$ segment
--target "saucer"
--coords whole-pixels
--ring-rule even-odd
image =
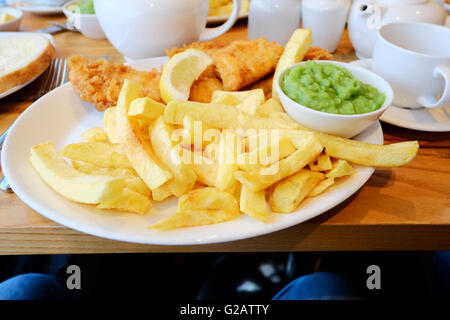
[[[446,132],[450,131],[450,107],[430,109],[426,108],[412,109],[398,107],[392,104],[383,114],[380,119],[382,121],[390,124],[409,129],[432,132]],[[371,69],[371,65],[372,59],[364,59],[351,62],[351,64],[368,69]]]

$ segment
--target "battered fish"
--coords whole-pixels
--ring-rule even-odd
[[[195,42],[182,48],[174,48],[166,52],[170,57],[189,48],[195,48],[203,51],[213,58],[215,72],[208,71],[206,74],[211,77],[218,75],[222,81],[224,90],[233,91],[239,90],[263,78],[267,75],[273,73],[284,48],[276,42],[270,42],[263,38],[258,39],[237,41],[229,43],[218,41]]]
[[[129,79],[141,83],[144,88],[143,94],[157,101],[161,101],[159,87],[159,83],[161,72],[155,69],[151,71],[138,71],[121,63],[112,63],[102,59],[95,60],[84,58],[76,54],[69,59],[69,78],[73,87],[82,100],[93,103],[98,111],[103,111],[110,107],[115,106],[122,86],[125,79]]]

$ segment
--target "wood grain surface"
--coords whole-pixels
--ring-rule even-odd
[[[162,246],[140,245],[103,239],[74,231],[51,221],[29,208],[14,193],[0,193],[0,254],[93,253],[132,252],[191,252],[226,251],[365,250],[437,250],[450,249],[450,133],[431,133],[409,130],[382,123],[386,143],[418,139],[420,146],[419,155],[410,163],[403,167],[377,169],[371,179],[356,194],[340,205],[310,221],[269,235],[229,243],[201,246]],[[105,40],[92,40],[72,32],[62,32],[54,35],[58,57],[67,57],[73,54],[80,54],[91,57],[108,56],[110,60],[121,61],[123,57]],[[39,79],[27,87],[0,101],[0,133],[4,130],[31,104],[40,84]],[[49,26],[46,21],[64,21],[63,16],[36,16],[26,13],[21,27],[21,31],[32,31]],[[335,60],[350,61],[355,59],[354,51],[346,31],[335,54]],[[230,41],[247,38],[246,20],[242,20],[222,37]]]

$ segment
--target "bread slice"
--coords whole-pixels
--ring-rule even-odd
[[[41,35],[20,35],[0,36],[0,93],[4,92],[12,88],[27,82],[42,73],[50,64],[55,55],[55,49],[48,39]]]

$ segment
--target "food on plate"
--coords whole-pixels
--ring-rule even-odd
[[[7,13],[0,13],[0,24],[3,23],[5,23],[13,20],[17,18],[16,17]]]
[[[276,67],[274,78],[275,78],[283,71],[288,67],[302,61],[306,53],[311,46],[312,42],[312,31],[309,29],[296,29],[292,35],[287,43],[282,55]],[[275,87],[276,86],[272,86],[272,96],[278,99]]]
[[[283,51],[283,47],[275,42],[270,42],[263,38],[251,40],[241,41],[235,41],[226,47],[217,51],[214,57],[214,64],[216,69],[222,80],[225,90],[232,91],[238,90],[257,81],[274,72],[278,61]]]
[[[19,85],[26,83],[36,77],[47,69],[55,55],[55,50],[53,46],[46,37],[39,35],[20,35],[16,36],[6,36],[0,38],[0,93],[4,92]]]
[[[100,181],[106,185],[112,181],[120,186],[105,195],[97,190],[88,203],[96,204],[98,209],[114,209],[141,214],[149,213],[154,201],[163,201],[173,196],[178,198],[178,209],[169,216],[151,225],[150,228],[163,230],[204,225],[223,222],[238,218],[242,212],[264,223],[270,223],[274,214],[294,212],[306,199],[325,193],[336,184],[357,172],[351,164],[371,166],[397,166],[405,164],[413,159],[418,149],[418,141],[402,142],[384,146],[365,143],[333,136],[304,128],[287,115],[276,96],[268,99],[262,88],[248,89],[247,73],[265,78],[264,69],[275,70],[276,63],[289,65],[307,55],[311,43],[297,45],[310,33],[296,32],[296,43],[282,60],[274,59],[273,48],[266,58],[260,49],[255,50],[261,58],[259,71],[256,55],[251,57],[249,66],[240,66],[242,56],[250,57],[250,46],[267,46],[267,41],[246,42],[241,53],[238,49],[243,42],[218,48],[208,43],[202,44],[206,51],[196,48],[178,51],[164,68],[162,77],[156,76],[150,81],[139,81],[149,75],[125,69],[113,84],[100,85],[97,89],[104,97],[110,86],[120,87],[116,99],[110,99],[104,114],[104,129],[94,127],[82,133],[82,142],[72,143],[62,148],[61,155],[72,160],[72,167],[52,148],[53,160],[45,162],[46,166],[33,165],[44,180],[54,188],[67,188],[59,192],[72,201],[87,203],[75,186],[67,187],[67,181],[61,178],[56,179],[57,184],[51,179],[55,160],[80,181]],[[94,89],[92,78],[87,86],[88,74],[95,74],[99,79],[114,78],[113,69],[120,69],[120,65],[78,61],[83,66],[71,71],[81,70],[79,87]],[[210,91],[208,102],[189,101],[192,97],[193,87],[209,82],[213,76],[222,83],[237,81],[242,91],[226,90],[224,85]],[[228,54],[230,72],[220,73],[216,58]],[[139,79],[124,79],[128,74]],[[246,71],[253,62],[255,70]],[[88,64],[92,64],[95,71],[89,71]],[[148,94],[155,91],[158,98]],[[161,80],[154,88],[156,78]],[[32,148],[38,150],[42,144]]]
[[[287,70],[280,81],[281,87],[284,93],[290,98],[300,104],[309,108],[319,111],[336,114],[344,114],[349,115],[367,113],[374,111],[382,107],[386,98],[385,94],[379,92],[377,88],[362,82],[355,78],[349,70],[333,64],[325,63],[317,63],[313,61],[308,61],[304,63]]]
[[[73,160],[83,161],[97,166],[110,168],[121,167],[130,169],[134,169],[125,154],[122,145],[102,142],[81,142],[67,145],[61,149],[61,155]]]
[[[142,97],[142,85],[136,82],[129,80],[125,80],[124,84],[119,96],[116,109],[116,133],[120,144],[123,148],[127,157],[134,168],[139,175],[151,189],[158,188],[169,180],[174,176],[160,163],[155,155],[149,140],[145,138],[137,123],[128,117],[128,110],[132,101]]]
[[[264,222],[268,222],[269,218],[269,211],[267,205],[265,194],[265,190],[260,191],[258,192],[254,192],[249,189],[245,186],[242,185],[240,193],[240,210],[245,213],[253,217],[254,218]]]
[[[160,102],[161,98],[159,89],[160,71],[154,69],[151,71],[139,71],[132,68],[121,63],[112,63],[102,59],[95,60],[81,57],[80,55],[74,55],[68,60],[69,68],[69,79],[74,89],[78,94],[82,100],[93,103],[98,111],[102,111],[117,104],[117,100],[125,78],[139,82],[143,87],[144,96],[148,96],[156,101]]]
[[[156,156],[168,169],[174,177],[167,182],[169,189],[175,196],[179,197],[194,187],[197,177],[193,169],[183,162],[179,155],[174,152],[175,143],[171,141],[174,128],[164,122],[161,115],[151,126],[150,129],[150,138],[151,144]]]
[[[180,197],[178,204],[177,212],[171,216],[150,226],[153,229],[171,229],[185,227],[206,225],[228,221],[236,218],[240,216],[240,212],[239,207],[235,198],[232,194],[213,188],[204,188],[191,191]]]
[[[190,90],[189,100],[194,101],[207,103],[211,101],[213,93],[218,90],[223,90],[223,86],[222,82],[220,78],[215,76],[209,76],[204,74],[198,78],[193,84]]]
[[[97,207],[99,209],[116,209],[135,213],[143,215],[147,213],[151,207],[151,200],[146,196],[127,187],[122,189],[122,191],[118,197],[110,198],[105,199],[100,202]]]
[[[150,196],[151,192],[150,190],[144,182],[137,174],[133,169],[122,168],[120,167],[116,168],[102,167],[96,166],[82,161],[72,160],[72,164],[73,168],[84,173],[94,175],[103,175],[116,177],[123,178],[125,183],[126,187],[148,197]]]
[[[354,173],[354,169],[347,161],[342,159],[339,159],[332,164],[332,168],[328,171],[326,172],[325,176],[328,178],[338,178],[344,176],[351,175]]]
[[[343,159],[356,164],[368,166],[388,167],[393,166],[400,166],[408,163],[415,157],[419,148],[419,145],[417,141],[410,141],[395,143],[388,145],[379,145],[361,142],[317,132],[315,134],[325,148],[328,155],[335,158]]]
[[[189,100],[206,103],[210,102],[214,91],[219,90],[263,89],[266,99],[271,98],[272,76],[283,49],[279,44],[262,39],[248,40],[229,42],[222,40],[215,39],[210,41],[196,42],[181,48],[173,48],[166,51],[169,57],[190,49],[197,49],[209,55],[213,60],[213,65],[207,68],[194,82],[190,88]],[[137,81],[143,86],[144,95],[158,102],[162,101],[159,85],[161,76],[161,71],[154,69],[150,71],[138,71],[122,63],[112,63],[103,59],[93,60],[76,55],[69,58],[69,78],[73,87],[82,100],[93,103],[98,110],[102,111],[116,105],[120,89],[125,79]],[[317,59],[331,59],[331,55],[321,48],[309,48],[305,56],[312,60]]]
[[[132,117],[136,119],[145,121],[150,122],[155,119],[162,115],[163,115],[165,106],[163,103],[160,103],[148,97],[142,97],[144,98],[139,98],[132,101],[129,108],[128,112],[128,116]]]
[[[269,194],[270,196],[270,206],[274,212],[285,213],[289,213],[295,210],[299,203],[305,199],[308,195],[324,178],[324,174],[319,172],[314,172],[307,169],[302,169],[295,174],[286,178],[278,183]]]
[[[106,133],[102,128],[98,127],[93,127],[88,129],[80,135],[84,143],[85,142],[110,142]]]
[[[187,100],[189,97],[191,87],[194,81],[197,80],[206,69],[214,63],[211,57],[202,51],[197,49],[189,49],[173,56],[165,66],[164,66],[159,84],[162,100],[167,103],[173,100]]]
[[[209,15],[210,17],[219,16],[224,16],[229,15],[232,13],[233,5],[233,1],[231,0],[209,0]],[[249,10],[250,0],[242,0],[241,5],[241,14],[248,13]]]
[[[80,14],[95,14],[95,12],[93,0],[88,0],[86,1],[80,1],[69,5],[65,8],[70,12]]]
[[[211,103],[215,103],[227,105],[234,106],[241,111],[252,115],[256,115],[259,106],[265,102],[265,98],[264,93],[262,89],[253,89],[255,90],[241,91],[233,91],[235,92],[217,90],[213,94],[211,101]]]
[[[47,142],[38,145],[31,148],[30,162],[34,168],[45,182],[54,190],[68,199],[76,202],[90,204],[97,204],[104,200],[114,198],[119,196],[124,185],[123,179],[117,177],[102,175],[88,175],[76,170],[63,159],[51,142]]]

